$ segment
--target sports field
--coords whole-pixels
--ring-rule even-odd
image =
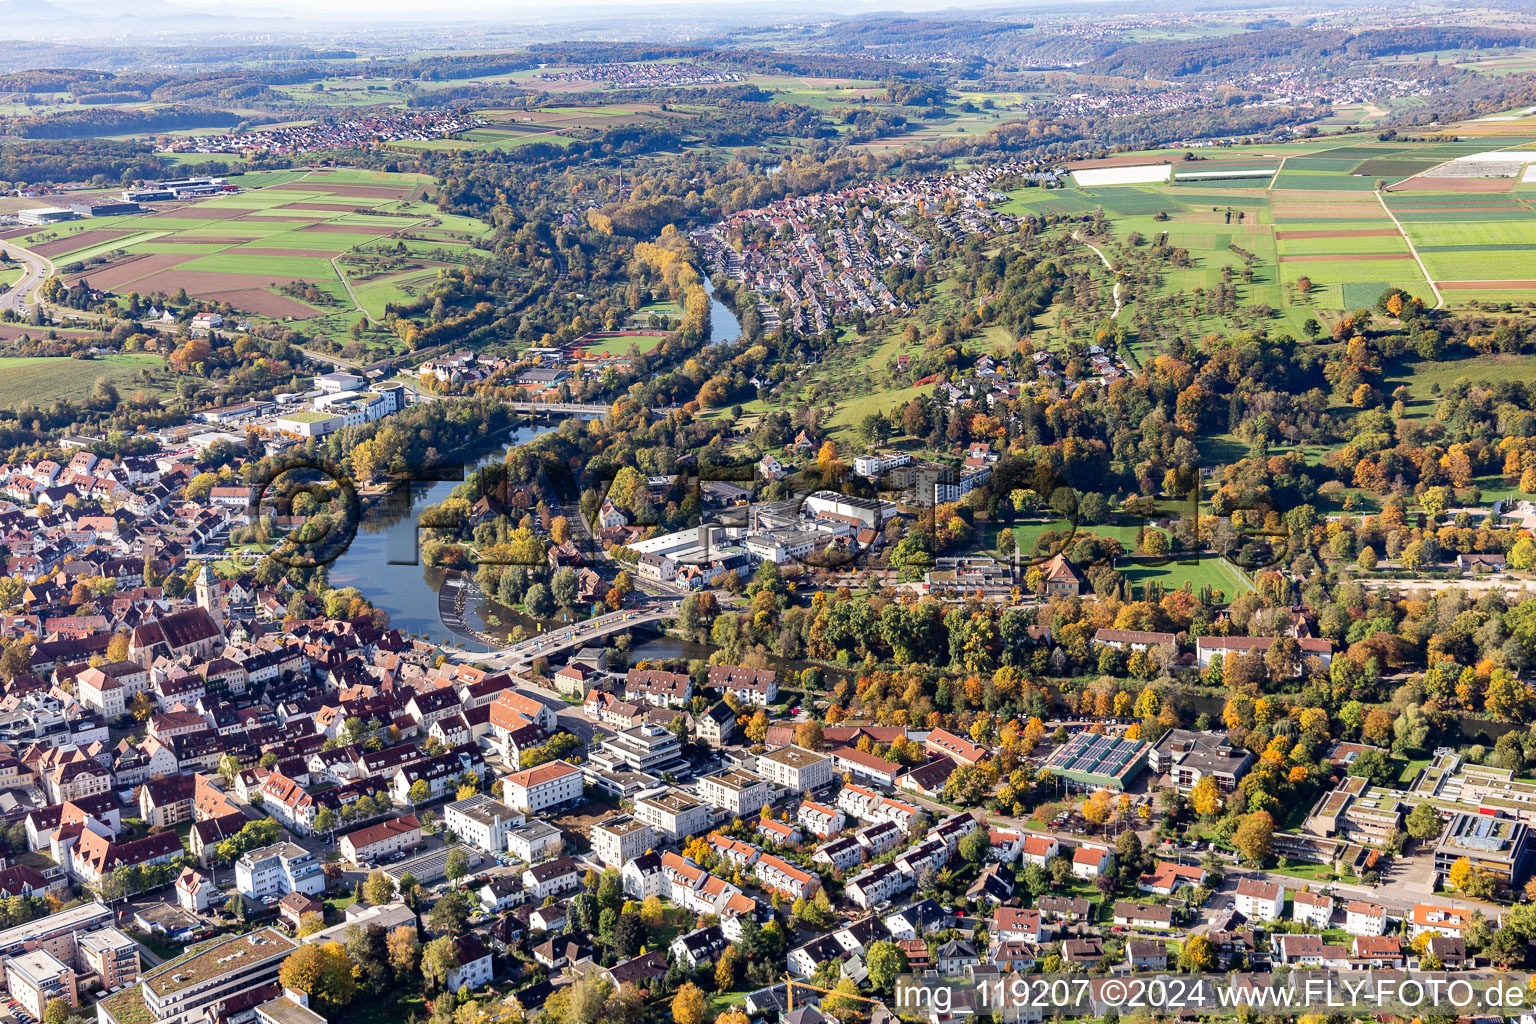
[[[121,296],[175,296],[182,288],[193,298],[228,304],[239,313],[256,318],[306,320],[326,334],[347,330],[361,309],[377,319],[386,305],[435,277],[438,265],[426,255],[440,249],[462,251],[487,228],[479,221],[442,214],[419,198],[431,179],[424,176],[346,169],[236,175],[229,180],[246,190],[186,204],[156,204],[152,212],[131,216],[74,221],[48,227],[12,239],[50,260],[69,284],[81,280]],[[407,233],[410,254],[373,254],[371,248]]]

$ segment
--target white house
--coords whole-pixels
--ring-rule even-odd
[[[1331,897],[1298,889],[1292,895],[1292,919],[1320,929],[1327,928],[1332,918],[1335,904]]]
[[[526,813],[535,813],[577,802],[583,798],[583,776],[580,768],[559,760],[509,775],[502,780],[504,802],[513,809]]]
[[[525,823],[527,817],[503,803],[483,794],[475,794],[464,799],[449,803],[444,809],[444,825],[466,842],[486,852],[494,854],[507,850],[507,834]]]
[[[1025,837],[1023,844],[1021,857],[1024,864],[1045,867],[1048,862],[1059,853],[1059,845],[1056,839],[1050,836],[1030,835]]]
[[[1386,934],[1387,926],[1387,914],[1384,907],[1363,901],[1354,900],[1346,905],[1345,931],[1353,936],[1372,937]],[[1459,927],[1453,931],[1444,934],[1460,935]],[[1416,912],[1414,924],[1418,924],[1418,916]]]
[[[325,878],[322,868],[312,853],[293,843],[280,843],[247,852],[236,864],[235,869],[237,890],[246,897],[282,896],[292,892],[314,895],[324,892]]]
[[[1104,874],[1113,863],[1113,854],[1108,848],[1084,844],[1074,850],[1072,861],[1072,869],[1075,876],[1087,879],[1096,879]]]
[[[1276,883],[1245,877],[1238,880],[1233,906],[1250,921],[1272,921],[1280,918],[1285,896],[1284,888]]]
[[[542,901],[545,897],[575,888],[580,885],[581,873],[574,859],[569,857],[563,857],[530,867],[523,872],[524,888],[536,899]]]

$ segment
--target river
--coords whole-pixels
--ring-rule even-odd
[[[329,568],[330,585],[337,587],[354,586],[376,606],[389,614],[392,626],[404,631],[443,640],[449,637],[437,613],[437,593],[445,571],[420,564],[416,522],[422,509],[445,501],[462,480],[479,468],[501,462],[510,447],[527,443],[557,428],[558,423],[515,428],[504,441],[478,457],[463,463],[461,479],[417,482],[395,490],[391,495],[366,509],[361,528],[344,553]],[[476,621],[477,628],[484,628],[484,621]],[[419,564],[404,564],[416,558]],[[470,618],[480,619],[479,611]]]
[[[438,614],[437,595],[445,570],[409,563],[419,558],[416,523],[421,510],[446,500],[461,480],[481,467],[503,461],[508,448],[527,443],[557,428],[558,423],[516,428],[505,441],[462,465],[461,479],[415,483],[399,489],[364,513],[362,527],[345,552],[328,568],[331,586],[358,588],[375,606],[388,612],[392,625],[402,631],[442,640],[451,639]],[[480,631],[503,634],[519,623],[532,630],[537,624],[517,612],[484,600],[466,614],[469,624]],[[741,338],[741,327],[732,310],[714,297],[714,285],[705,277],[704,287],[711,300],[710,346]],[[488,616],[495,616],[500,626],[486,622]]]
[[[715,297],[715,289],[709,277],[704,277],[703,282],[704,288],[710,299],[710,322],[711,328],[709,345],[712,346],[737,340],[742,336],[742,329],[738,319],[730,308]]]

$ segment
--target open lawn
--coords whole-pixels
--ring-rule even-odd
[[[1464,359],[1436,362],[1416,361],[1393,364],[1388,367],[1383,382],[1383,389],[1389,392],[1406,385],[1411,396],[1406,405],[1411,418],[1428,418],[1433,416],[1440,394],[1456,380],[1464,378],[1472,382],[1489,384],[1504,380],[1528,380],[1536,375],[1536,354],[1486,354]]]
[[[829,433],[839,436],[839,440],[847,442],[857,433],[860,423],[871,414],[878,411],[888,414],[918,396],[932,396],[933,384],[915,387],[881,390],[840,403],[827,425]]]
[[[1252,584],[1243,572],[1220,557],[1208,553],[1194,557],[1181,555],[1158,566],[1124,559],[1117,561],[1116,568],[1123,573],[1138,591],[1149,582],[1156,581],[1166,590],[1176,590],[1188,587],[1197,595],[1206,585],[1221,593],[1225,602],[1253,590]]]
[[[142,388],[147,391],[165,393],[169,389],[145,383],[139,376],[144,369],[156,372],[166,367],[162,356],[147,354],[116,354],[87,360],[64,357],[0,357],[0,408],[14,409],[24,402],[39,402],[56,399],[78,402],[89,396],[96,381],[101,378],[108,380],[123,394]]]

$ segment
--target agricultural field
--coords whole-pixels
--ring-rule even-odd
[[[1439,305],[1529,303],[1536,275],[1526,254],[1536,252],[1536,122],[1530,135],[1515,134],[1531,111],[1516,111],[1510,121],[1469,123],[1498,126],[1494,133],[1429,141],[1326,138],[1294,144],[1226,147],[1215,151],[1152,150],[1073,164],[1072,185],[1061,190],[1022,190],[1008,207],[1015,212],[1070,214],[1102,209],[1122,243],[1135,234],[1189,251],[1192,265],[1166,273],[1160,296],[1213,287],[1226,269],[1240,270],[1245,260],[1237,248],[1253,255],[1252,278],[1239,285],[1240,302],[1266,305],[1295,332],[1308,319],[1326,320],[1326,312],[1370,305],[1385,288],[1396,285]]]
[[[194,298],[225,304],[254,320],[301,320],[332,337],[346,332],[362,312],[379,320],[387,303],[403,299],[436,276],[440,264],[429,255],[466,251],[488,227],[470,218],[442,215],[418,198],[430,180],[422,176],[355,170],[272,171],[229,179],[248,190],[190,204],[168,204],[142,215],[68,222],[11,238],[52,262],[69,285],[81,280],[119,295],[173,296],[183,289]]]

